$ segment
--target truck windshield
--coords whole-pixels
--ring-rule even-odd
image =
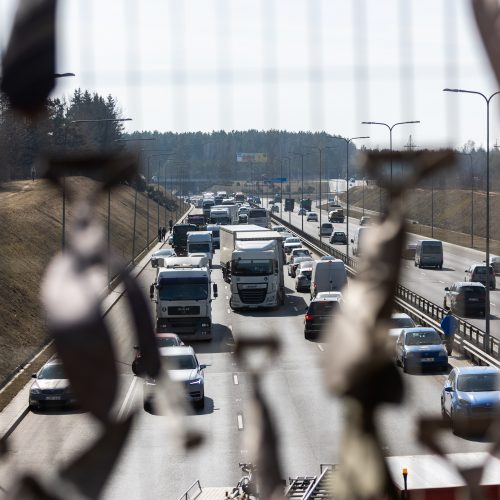
[[[262,276],[271,275],[273,272],[273,260],[258,260],[240,259],[232,262],[232,274],[238,276]]]
[[[209,253],[210,251],[210,245],[207,243],[189,243],[189,253]]]
[[[206,300],[208,297],[208,282],[207,278],[189,278],[161,278],[159,284],[159,296],[160,300],[180,301],[181,300]]]
[[[226,216],[218,217],[220,216],[215,216],[211,217],[211,223],[217,223],[222,225],[226,225],[231,223],[231,219]]]
[[[263,218],[267,217],[266,210],[264,209],[251,209],[253,210],[249,210],[248,214],[249,218]]]

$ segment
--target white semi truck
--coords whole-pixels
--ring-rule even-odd
[[[150,294],[151,298],[156,304],[156,326],[158,332],[169,332],[178,334],[183,340],[210,340],[212,336],[212,292],[215,299],[217,295],[217,285],[211,283],[211,273],[208,267],[195,267],[199,264],[179,261],[178,266],[173,262],[175,258],[168,259],[169,268],[160,268],[157,273],[156,281],[151,285]]]
[[[210,222],[213,224],[229,225],[238,223],[238,209],[239,207],[235,204],[224,204],[222,205],[217,205],[213,206],[210,210]]]
[[[197,231],[191,232],[191,231],[187,233],[187,250],[188,256],[201,253],[206,254],[209,260],[211,267],[213,255],[213,251],[212,234],[210,231]]]
[[[220,226],[220,231],[219,235],[220,239],[220,263],[224,280],[229,282],[230,274],[230,266],[232,258],[232,253],[235,248],[236,236],[238,232],[245,232],[266,231],[268,229],[255,225],[246,224],[248,225],[232,225]]]
[[[260,231],[258,232],[238,232],[235,248],[232,254],[231,266],[230,305],[232,309],[265,307],[270,308],[284,304],[285,297],[282,238],[279,232],[271,231]]]

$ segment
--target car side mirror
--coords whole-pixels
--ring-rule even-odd
[[[306,313],[308,309],[308,306],[306,306],[305,309]]]
[[[350,243],[354,243],[354,239],[349,240],[352,242]]]
[[[449,291],[449,287],[445,287],[444,289],[445,291]]]
[[[139,350],[139,346],[138,345],[134,345],[133,348],[133,349],[138,350]]]
[[[206,369],[207,367],[207,365],[205,364],[200,364],[200,370]]]
[[[37,374],[36,373],[32,373],[32,376],[31,377],[36,379],[37,378]]]
[[[467,273],[470,271],[466,269],[464,272]]]
[[[154,283],[150,285],[150,298],[152,301],[154,297],[154,293],[155,283]]]
[[[213,286],[213,293],[215,298],[219,297],[218,296],[218,289],[217,284],[214,283]]]
[[[452,392],[453,392],[453,390],[451,386],[446,386],[444,389],[444,391],[449,393]]]

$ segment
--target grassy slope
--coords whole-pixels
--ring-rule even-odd
[[[2,333],[0,337],[0,387],[18,366],[34,355],[46,341],[42,311],[39,302],[39,286],[45,267],[61,244],[61,230],[62,202],[60,193],[42,180],[10,182],[0,187],[0,204],[2,211],[0,222],[0,327]],[[111,219],[111,243],[115,253],[127,261],[131,260],[134,192],[131,188],[123,186],[112,192]],[[146,246],[146,198],[139,193],[138,200],[136,239],[136,254]],[[80,178],[68,179],[68,188],[74,188],[81,195],[86,196],[93,188],[91,181]],[[150,199],[150,240],[157,234],[157,205]],[[107,217],[107,197],[98,208],[99,216],[105,225]],[[72,209],[67,205],[67,224],[72,221]],[[160,224],[164,225],[164,208],[160,206]],[[172,214],[167,213],[167,223]]]

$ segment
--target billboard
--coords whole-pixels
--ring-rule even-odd
[[[266,163],[267,161],[267,154],[265,153],[238,153],[237,152],[236,157],[237,162],[248,163]]]

